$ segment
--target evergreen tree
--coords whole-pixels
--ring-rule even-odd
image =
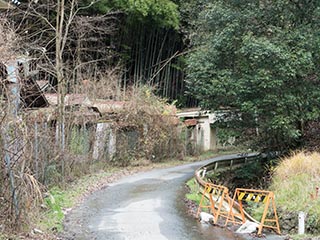
[[[264,145],[270,148],[281,149],[296,145],[300,139],[306,121],[319,118],[320,110],[319,72],[320,22],[320,2],[316,0],[218,0],[205,5],[198,19],[199,26],[193,35],[194,51],[188,58],[188,82],[189,92],[198,99],[204,108],[218,109],[222,107],[227,107],[233,111],[241,111],[242,127],[257,127],[260,131],[260,139]]]

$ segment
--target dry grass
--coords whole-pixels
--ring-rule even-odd
[[[272,189],[275,193],[276,197],[277,205],[282,207],[284,209],[291,211],[302,211],[313,214],[320,214],[320,196],[317,196],[317,187],[320,187],[320,154],[316,152],[311,153],[303,152],[292,153],[291,157],[283,158],[280,164],[275,170],[273,180]]]
[[[307,173],[308,174],[309,174],[311,178],[315,180],[319,180],[320,166],[320,154],[317,152],[310,153],[302,152],[297,152],[299,153],[294,153],[291,157],[283,159],[280,166],[277,168],[276,173],[282,180],[285,180],[287,177],[294,176]]]

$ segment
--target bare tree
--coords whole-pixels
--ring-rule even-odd
[[[16,27],[24,40],[26,44],[24,45],[25,51],[33,58],[37,59],[38,68],[46,73],[46,78],[50,80],[55,87],[59,96],[58,99],[58,140],[61,153],[63,153],[65,146],[65,135],[64,131],[65,127],[65,97],[68,92],[77,92],[77,85],[81,84],[83,80],[87,80],[93,78],[93,72],[104,72],[104,70],[97,70],[97,66],[107,65],[112,57],[112,51],[110,47],[101,45],[107,37],[113,35],[116,29],[116,20],[120,12],[110,12],[109,14],[102,16],[89,17],[84,15],[85,11],[100,0],[95,0],[84,6],[80,6],[78,1],[74,0],[40,1],[33,1],[29,0],[28,4],[23,5],[13,13],[13,18],[16,22]],[[87,69],[93,70],[88,73]]]

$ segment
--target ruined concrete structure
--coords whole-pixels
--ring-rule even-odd
[[[93,159],[112,159],[117,152],[117,144],[125,139],[125,145],[132,149],[139,142],[139,138],[143,138],[145,130],[153,126],[144,126],[144,129],[139,129],[135,126],[130,126],[118,117],[129,103],[124,101],[118,101],[102,99],[91,99],[85,94],[77,94],[69,93],[64,96],[65,117],[68,121],[68,133],[62,133],[67,135],[66,140],[63,144],[71,144],[76,152],[86,153],[90,153]],[[59,117],[58,112],[60,95],[55,92],[55,88],[47,81],[43,80],[37,80],[37,71],[31,70],[27,60],[20,58],[15,60],[11,60],[4,63],[0,63],[0,92],[2,97],[1,101],[7,110],[12,111],[15,116],[20,115],[27,123],[32,128],[37,129],[36,132],[46,132],[54,136],[55,131],[56,144],[58,144],[59,134]],[[166,117],[172,117],[176,110],[169,107],[165,109]],[[52,128],[56,130],[49,133]],[[80,144],[82,146],[75,146]]]
[[[177,113],[177,116],[184,122],[186,126],[189,130],[188,136],[190,140],[194,142],[200,151],[204,151],[215,150],[217,149],[217,142],[216,129],[212,125],[217,120],[216,113],[205,110],[201,110],[200,108],[195,108],[191,109],[184,109]]]

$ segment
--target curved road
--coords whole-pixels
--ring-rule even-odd
[[[192,240],[202,240],[239,239],[239,237],[224,229],[202,224],[186,214],[186,208],[183,201],[185,193],[184,183],[194,175],[195,169],[213,160],[213,159],[190,164],[166,169],[155,170],[126,177],[93,194],[80,206],[71,211],[67,217],[65,223],[65,232],[64,239],[95,239],[126,240],[181,240],[185,239]],[[220,159],[229,156],[219,157]]]

